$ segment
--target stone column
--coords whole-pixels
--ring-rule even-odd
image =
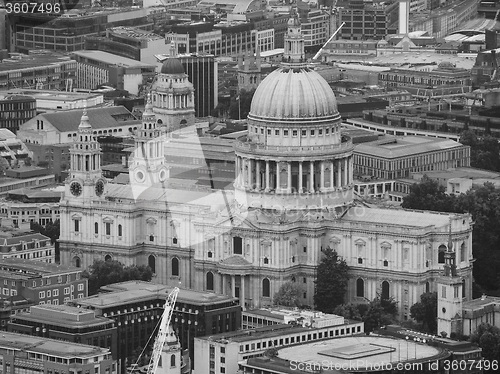
[[[342,187],[341,169],[341,162],[340,160],[336,160],[337,170],[337,187]]]
[[[275,191],[278,192],[281,188],[280,173],[280,169],[279,162],[276,162],[276,186]]]
[[[302,193],[303,191],[303,181],[302,174],[303,172],[302,167],[303,169],[302,161],[299,161],[299,170],[298,174],[299,184],[298,182],[299,189],[299,193]]]
[[[324,189],[324,183],[325,179],[324,170],[325,172],[324,165],[324,161],[320,161],[320,191],[323,191]]]
[[[243,310],[245,310],[245,276],[243,273],[240,277],[241,281],[240,290],[240,304]]]
[[[310,182],[309,191],[310,193],[314,193],[315,188],[314,187],[314,161],[310,161]]]
[[[231,275],[231,286],[232,294],[231,294],[234,299],[236,293],[235,292],[235,275]]]
[[[222,280],[222,294],[225,295],[226,295],[227,289],[227,279],[225,274],[221,274]]]
[[[348,183],[348,160],[346,157],[344,160],[344,185],[347,185]]]
[[[292,191],[292,167],[291,162],[289,162],[287,163],[288,167],[288,178],[287,189],[288,193],[291,193]]]
[[[265,172],[266,176],[266,183],[265,192],[269,192],[270,188],[270,173],[269,164],[269,160],[266,160],[266,168]]]
[[[260,166],[261,162],[260,160],[256,160],[256,188],[259,192],[261,189],[261,179]]]
[[[335,162],[331,161],[330,170],[330,189],[333,189],[335,185],[334,184],[334,163]]]
[[[247,187],[248,189],[252,189],[253,188],[252,183],[253,185],[252,176],[252,159],[248,159],[247,163],[248,167],[248,174],[247,179],[248,177],[247,183]]]

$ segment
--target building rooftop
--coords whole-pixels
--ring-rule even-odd
[[[425,344],[388,337],[360,336],[354,336],[320,341],[312,343],[283,348],[279,350],[279,357],[283,359],[298,362],[306,362],[311,365],[317,364],[321,365],[326,360],[331,367],[354,367],[358,370],[368,369],[372,366],[386,365],[390,363],[396,363],[404,361],[427,360],[434,358],[441,358],[450,355],[445,350]]]
[[[0,347],[46,354],[55,356],[68,358],[79,357],[93,357],[95,356],[109,353],[109,349],[63,341],[33,336],[2,331],[0,335]]]
[[[48,263],[41,261],[36,261],[24,259],[16,258],[4,258],[0,260],[0,268],[5,269],[13,269],[20,270],[23,274],[42,275],[52,275],[73,273],[82,271],[82,269],[70,266],[66,266],[53,263]]]
[[[45,54],[25,55],[17,54],[9,59],[4,59],[0,64],[0,73],[4,73],[4,72],[21,70],[25,69],[38,68],[42,69],[49,65],[57,65],[61,63],[65,63],[75,61],[70,59],[70,57],[61,55],[56,53],[51,54]]]
[[[462,144],[452,140],[418,136],[407,136],[403,137],[384,137],[384,139],[378,140],[373,142],[363,143],[356,146],[354,152],[360,154],[365,154],[370,156],[384,158],[390,160],[425,153],[457,148],[458,147],[462,147]]]
[[[107,318],[100,316],[96,316],[94,311],[92,310],[66,305],[62,305],[45,304],[30,307],[30,312],[25,312],[17,314],[15,318],[17,319],[43,323],[48,323],[55,325],[68,327],[95,326],[103,325],[113,323],[112,319]]]
[[[479,298],[463,302],[463,309],[472,309],[472,310],[493,304],[500,305],[500,297],[488,296],[489,295],[484,295],[480,298]]]
[[[142,281],[129,281],[105,286],[100,289],[106,292],[83,299],[78,299],[77,303],[87,307],[93,307],[97,309],[109,308],[123,305],[129,303],[133,303],[145,300],[151,300],[152,297],[163,299],[172,291],[173,287]],[[214,303],[219,303],[232,301],[236,301],[237,299],[218,294],[207,292],[184,289],[180,289],[177,298],[177,302],[183,302],[196,305],[204,305]]]
[[[150,32],[134,27],[118,26],[120,27],[109,28],[107,31],[134,39],[141,40],[145,40],[149,41],[165,39],[165,38],[157,34]]]
[[[35,233],[24,235],[17,236],[13,237],[4,237],[2,232],[0,232],[0,246],[6,246],[15,244],[19,244],[21,241],[28,242],[34,241],[37,240],[45,240],[50,239],[50,238],[46,236],[39,233]]]
[[[478,180],[476,179],[500,180],[500,172],[497,172],[469,167],[461,167],[440,171],[426,171],[425,174],[431,178],[442,179],[464,178],[469,179]],[[421,174],[420,172],[415,174]]]
[[[7,92],[9,94],[24,95],[32,97],[36,99],[50,100],[57,101],[65,101],[63,102],[95,98],[103,95],[99,94],[92,93],[70,92],[66,92],[54,90],[42,90],[20,89],[14,89]]]
[[[124,57],[119,56],[114,54],[102,51],[94,50],[85,50],[81,51],[73,52],[72,55],[74,55],[85,58],[101,62],[111,65],[118,66],[136,68],[147,68],[156,69],[155,65],[148,64],[135,60]]]

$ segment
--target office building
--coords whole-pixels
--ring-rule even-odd
[[[112,358],[109,349],[96,347],[94,346],[60,341],[43,337],[31,336],[9,332],[2,332],[0,339],[0,350],[3,356],[2,363],[2,370],[6,373],[9,369],[13,372],[40,372],[49,373],[70,372],[93,373],[97,372],[105,374],[117,374],[116,362]]]
[[[21,95],[9,95],[3,96],[0,96],[0,129],[6,129],[15,134],[21,125],[30,119],[36,116],[36,101],[33,97]]]

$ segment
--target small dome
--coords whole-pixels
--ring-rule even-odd
[[[184,69],[180,61],[176,58],[167,58],[169,59],[165,60],[162,66],[161,71],[162,74],[185,74]]]
[[[323,77],[316,72],[305,67],[298,68],[279,68],[267,76],[257,88],[252,100],[249,118],[274,119],[280,120],[287,119],[305,119],[312,120],[316,118],[335,117],[339,116],[337,108],[337,104],[335,96],[331,88]]]

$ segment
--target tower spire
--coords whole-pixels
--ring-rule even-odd
[[[300,22],[298,14],[295,8],[292,11],[291,17],[288,22],[288,31],[285,37],[285,45],[284,58],[283,62],[287,64],[295,64],[293,65],[302,64],[305,62],[304,55],[304,39],[302,35]]]

